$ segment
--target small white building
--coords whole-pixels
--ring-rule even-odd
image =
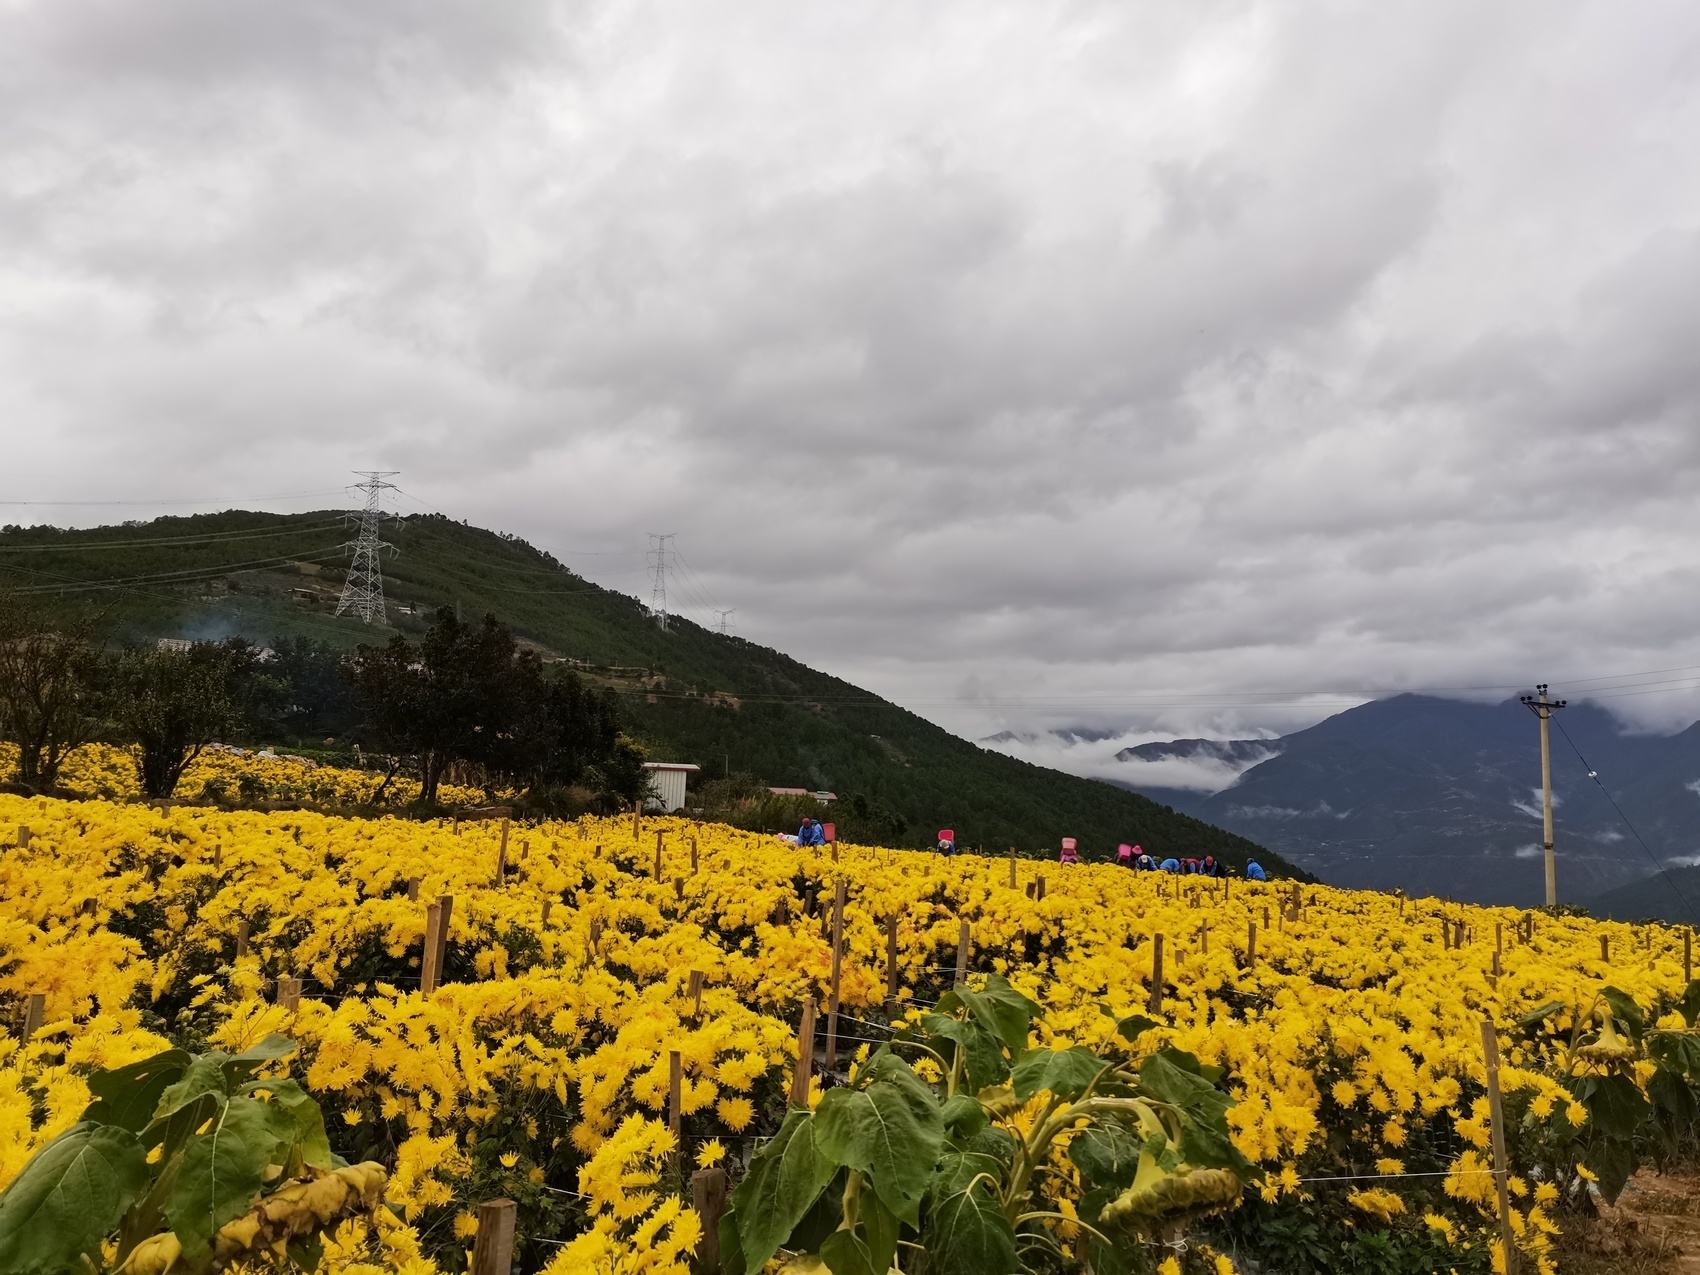
[[[650,772],[650,794],[645,803],[645,808],[671,814],[685,807],[687,775],[700,770],[697,765],[682,763],[646,762],[643,767]]]

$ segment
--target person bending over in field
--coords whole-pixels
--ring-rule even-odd
[[[1248,880],[1267,881],[1267,876],[1264,869],[1255,861],[1248,861],[1245,874]]]
[[[1157,870],[1157,863],[1151,854],[1140,852],[1137,857],[1135,866],[1137,871],[1153,871]]]
[[[1159,870],[1174,874],[1179,874],[1181,870],[1181,865],[1179,860],[1173,857],[1163,859]]]
[[[1133,864],[1133,847],[1125,842],[1118,846],[1117,861],[1119,866],[1131,868]]]

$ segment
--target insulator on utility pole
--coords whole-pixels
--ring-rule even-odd
[[[358,517],[359,532],[357,540],[345,546],[353,550],[353,559],[337,606],[336,615],[352,613],[368,624],[374,621],[383,625],[387,620],[380,567],[381,551],[396,548],[382,541],[379,534],[382,520],[381,492],[396,486],[384,480],[396,475],[400,471],[356,471],[366,480],[354,487],[366,493],[366,502]]]
[[[1540,723],[1540,740],[1543,798],[1543,842],[1546,894],[1546,904],[1550,907],[1557,905],[1556,872],[1554,846],[1549,722],[1553,713],[1568,706],[1565,700],[1548,700],[1548,684],[1538,684],[1536,696],[1521,696],[1520,701],[1538,716]]]

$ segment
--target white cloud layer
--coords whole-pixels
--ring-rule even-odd
[[[524,534],[603,583],[644,595],[644,533],[674,530],[691,569],[674,594],[690,613],[735,606],[739,631],[895,697],[968,736],[1076,724],[1150,735],[1284,731],[1365,696],[1408,687],[1489,688],[1700,664],[1691,611],[1700,581],[1700,359],[1700,9],[1681,3],[1367,3],[509,4],[224,0],[20,0],[0,10],[0,401],[9,461],[0,498],[325,505],[251,498],[336,488],[354,467],[400,468],[405,490],[454,516]],[[1647,723],[1691,720],[1695,699],[1665,687],[1610,702]],[[16,521],[96,521],[188,506],[12,508]]]

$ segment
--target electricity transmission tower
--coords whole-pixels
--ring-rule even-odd
[[[735,633],[735,625],[731,619],[735,614],[735,609],[715,609],[714,613],[716,617],[716,631],[721,634]]]
[[[654,580],[652,591],[651,614],[664,632],[667,628],[668,618],[666,587],[666,558],[668,542],[675,538],[676,533],[658,534],[650,533],[649,539],[653,547],[649,556],[653,560]]]
[[[381,551],[395,547],[380,540],[379,533],[382,519],[381,494],[384,489],[394,489],[395,485],[383,480],[396,475],[400,471],[355,471],[367,481],[354,485],[355,489],[366,492],[366,502],[358,517],[359,532],[357,540],[346,546],[353,550],[353,558],[336,611],[338,616],[348,612],[358,616],[366,623],[387,623],[380,566]]]
[[[1543,791],[1543,841],[1547,906],[1551,907],[1557,905],[1556,873],[1554,847],[1549,730],[1549,723],[1553,713],[1567,706],[1567,700],[1548,701],[1547,684],[1537,684],[1537,696],[1522,696],[1519,700],[1536,714],[1540,721],[1540,736]]]

